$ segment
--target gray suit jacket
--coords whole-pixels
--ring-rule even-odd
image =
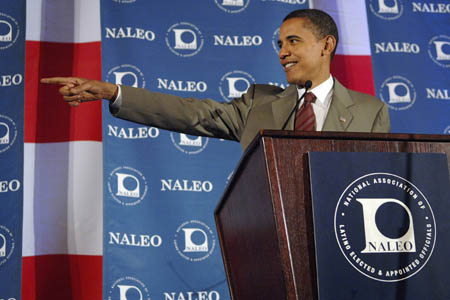
[[[173,131],[194,135],[220,138],[239,141],[244,149],[249,145],[260,129],[281,129],[290,112],[293,108],[297,99],[297,90],[294,84],[285,89],[269,85],[254,85],[241,97],[226,103],[220,103],[210,99],[200,100],[193,98],[186,98],[165,94],[153,92],[143,89],[121,86],[122,92],[122,104],[118,110],[112,110],[113,115],[124,119]],[[389,132],[390,128],[388,109],[384,103],[372,96],[347,89],[334,79],[333,95],[329,110],[324,124],[323,131],[376,132]],[[294,123],[293,116],[285,129],[293,129]]]

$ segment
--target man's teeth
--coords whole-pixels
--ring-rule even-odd
[[[285,65],[285,68],[289,68],[295,65],[297,63],[289,63]]]

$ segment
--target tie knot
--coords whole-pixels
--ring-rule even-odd
[[[316,99],[316,97],[312,92],[308,92],[305,96],[305,98],[304,98],[306,103],[314,103]]]

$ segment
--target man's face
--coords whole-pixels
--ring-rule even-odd
[[[280,47],[279,56],[280,62],[286,74],[288,83],[303,85],[307,80],[311,80],[314,88],[329,77],[329,55],[325,55],[325,42],[326,38],[318,40],[308,25],[312,26],[307,18],[292,18],[284,21],[280,29],[280,33],[278,43]]]

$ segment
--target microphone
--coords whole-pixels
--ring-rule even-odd
[[[298,106],[301,101],[305,96],[308,91],[312,86],[312,82],[311,80],[307,80],[304,85],[305,91],[301,97],[297,100],[293,110],[292,110],[284,124],[281,130],[284,130],[291,117],[295,110],[296,113]]]

